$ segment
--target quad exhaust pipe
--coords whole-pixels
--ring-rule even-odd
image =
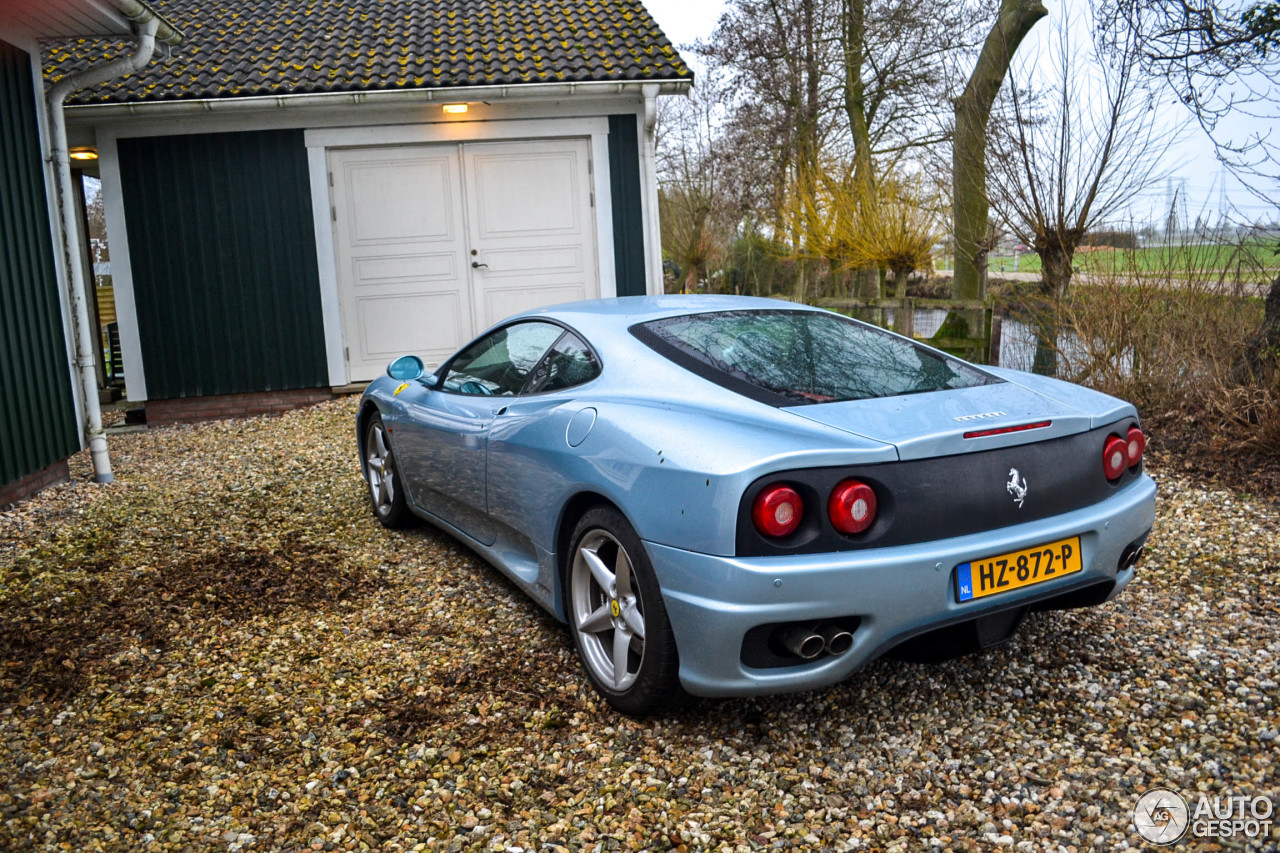
[[[813,660],[825,653],[834,656],[842,655],[850,650],[853,644],[853,638],[850,632],[833,623],[820,623],[816,625],[803,625],[793,624],[780,628],[775,636],[782,647],[803,660]]]
[[[782,629],[777,635],[781,645],[793,654],[805,660],[812,660],[816,658],[824,651],[825,643],[822,637],[811,628],[796,625],[792,625]]]
[[[1135,567],[1143,555],[1145,550],[1145,546],[1137,546],[1131,545],[1126,547],[1122,553],[1118,566],[1119,571],[1130,569]]]
[[[841,655],[850,650],[853,644],[853,638],[851,633],[836,625],[828,623],[818,626],[819,635],[823,638],[825,651],[830,655],[836,656]]]

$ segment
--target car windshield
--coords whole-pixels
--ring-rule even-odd
[[[686,315],[639,324],[631,328],[636,337],[673,361],[729,389],[777,407],[884,397],[993,384],[1001,381],[954,358],[942,355],[882,330],[830,313],[809,311],[755,310]]]

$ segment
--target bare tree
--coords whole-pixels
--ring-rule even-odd
[[[728,106],[728,131],[742,139],[754,136],[766,143],[757,147],[741,143],[735,150],[753,151],[758,157],[749,170],[757,183],[768,181],[768,205],[776,210],[792,185],[814,171],[831,124],[832,92],[824,79],[824,69],[835,65],[835,42],[827,9],[836,0],[734,0],[710,40],[696,47],[724,77],[726,90],[734,92],[736,102]],[[781,232],[781,221],[775,216],[774,223]]]
[[[1015,52],[1030,30],[1048,12],[1039,0],[1002,0],[998,16],[987,36],[964,91],[955,103],[955,123],[952,166],[955,255],[954,294],[961,299],[976,299],[984,296],[990,212],[986,184],[987,128],[995,99],[1001,88]]]
[[[949,141],[951,125],[946,119],[950,100],[959,89],[960,67],[970,49],[974,47],[984,7],[913,0],[844,0],[842,39],[844,66],[843,96],[848,129],[853,144],[852,187],[843,189],[843,195],[870,201],[882,199],[875,186],[882,176],[897,171],[906,157]],[[855,273],[856,290],[864,297],[878,297],[880,280],[873,268],[858,268]],[[881,208],[867,211],[863,220],[881,222]],[[839,224],[847,232],[852,222]],[[859,215],[855,207],[849,214]]]
[[[847,269],[850,258],[824,256],[824,243],[815,227],[842,211],[816,207],[831,201],[833,180],[854,184],[836,191],[848,197],[874,197],[873,186],[924,147],[940,144],[949,137],[948,107],[958,88],[966,52],[975,46],[979,6],[942,0],[733,0],[712,39],[697,48],[725,72],[738,96],[725,130],[738,138],[735,153],[753,152],[752,168],[743,171],[744,179],[769,187],[759,219],[773,224],[772,237],[785,237],[799,261],[801,281],[797,297],[810,290],[804,279],[818,261],[837,269]],[[867,289],[879,286],[875,274],[862,277]]]
[[[1187,106],[1217,149],[1219,158],[1261,201],[1280,206],[1280,140],[1273,129],[1280,121],[1280,97],[1274,84],[1280,72],[1280,3],[1276,0],[1235,2],[1224,0],[1099,0],[1096,12],[1100,33],[1107,37],[1107,46],[1116,54],[1130,51],[1129,40],[1136,39],[1140,47],[1135,58],[1145,71],[1164,81],[1180,102]],[[1239,123],[1225,122],[1228,117],[1252,119],[1258,130],[1239,132]]]
[[[869,151],[880,171],[891,171],[916,150],[949,141],[951,133],[951,105],[964,83],[964,69],[972,59],[990,17],[989,6],[933,0],[846,0],[845,21],[856,21],[858,7],[866,21],[860,55],[861,63],[845,62],[846,114],[851,113],[848,94],[861,84]],[[858,56],[849,49],[853,42],[846,22],[845,55]],[[848,121],[856,142],[855,121],[851,114]]]
[[[1100,58],[1093,45],[1074,44],[1070,19],[1065,15],[1058,19],[1056,37],[1045,51],[1025,59],[1011,74],[1003,132],[992,133],[988,190],[990,201],[1005,227],[1041,256],[1044,295],[1057,301],[1065,297],[1071,284],[1075,252],[1091,228],[1113,217],[1168,173],[1164,158],[1177,135],[1159,121],[1148,91],[1139,84],[1137,66],[1138,41],[1132,33],[1112,42],[1117,49]],[[1041,89],[1039,79],[1052,81]]]
[[[1142,68],[1164,82],[1192,113],[1216,148],[1218,157],[1256,198],[1280,208],[1280,142],[1275,129],[1280,123],[1280,92],[1275,85],[1280,73],[1280,0],[1097,0],[1101,32],[1112,34],[1112,50],[1123,51],[1125,38],[1135,38],[1141,46],[1139,57]],[[1275,407],[1280,395],[1280,276],[1272,280],[1266,300],[1266,314],[1258,332],[1238,358],[1231,380],[1239,385],[1229,398],[1233,417],[1242,418],[1252,432],[1258,422],[1260,404]],[[1256,129],[1240,131],[1251,121]],[[1246,122],[1226,121],[1241,118]]]
[[[697,87],[686,99],[663,99],[660,103],[657,146],[659,181],[659,201],[663,251],[684,273],[684,289],[696,290],[725,254],[740,207],[725,179],[725,140],[718,130],[722,109],[722,93],[713,74],[704,74]]]
[[[88,235],[92,259],[94,263],[109,261],[106,239],[105,211],[100,182],[95,179],[89,179],[85,181],[86,187],[86,215],[88,223]]]

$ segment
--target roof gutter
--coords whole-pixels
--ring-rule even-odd
[[[85,434],[91,454],[95,480],[101,483],[114,482],[102,421],[95,368],[97,345],[89,317],[87,286],[81,251],[67,139],[64,101],[73,91],[140,70],[151,60],[159,34],[163,27],[165,44],[175,44],[181,41],[181,34],[147,6],[137,0],[113,0],[114,5],[138,28],[137,48],[133,55],[113,60],[59,80],[52,88],[47,97],[50,119],[51,155],[56,172],[57,195],[61,218],[62,241],[68,276],[75,337],[76,363],[84,402]]]
[[[67,111],[77,124],[98,122],[113,117],[163,117],[215,113],[235,113],[350,105],[397,106],[439,102],[450,103],[502,100],[614,96],[629,93],[646,98],[659,94],[687,94],[694,81],[685,78],[641,81],[596,81],[561,83],[539,83],[418,89],[292,94],[107,104],[69,105]]]

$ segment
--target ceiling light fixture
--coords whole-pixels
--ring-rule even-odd
[[[70,147],[67,153],[71,160],[85,161],[98,160],[98,153],[96,148],[88,146]]]

